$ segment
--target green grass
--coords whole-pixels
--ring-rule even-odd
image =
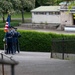
[[[14,14],[10,17],[15,18],[22,18],[22,17],[21,13],[17,13],[15,14]],[[31,12],[25,12],[24,14],[24,18],[31,18]]]
[[[12,18],[22,18],[22,17],[21,13],[14,13],[16,14],[12,14],[11,17]],[[25,12],[24,14],[24,18],[31,18],[31,12]],[[7,14],[6,13],[5,18],[7,18]],[[0,19],[2,19],[1,15],[0,14]]]
[[[11,26],[18,26],[21,21],[15,20],[10,22]],[[5,23],[2,22],[2,19],[0,22],[0,28],[4,28],[5,27]]]
[[[22,20],[22,16],[21,13],[14,13],[16,14],[12,14],[11,16],[11,23],[10,21],[11,25],[12,26],[18,26],[20,22],[21,24]],[[24,14],[24,18],[31,18],[31,12],[25,12]],[[1,18],[0,23],[0,28],[4,28],[5,24],[5,21],[3,24],[2,17],[0,15],[0,20]],[[27,19],[25,19],[26,24],[27,22],[31,22],[31,20]],[[7,17],[7,13],[5,16],[5,20]],[[16,20],[12,20],[14,18],[16,18]],[[17,19],[18,19],[18,20],[17,21]]]

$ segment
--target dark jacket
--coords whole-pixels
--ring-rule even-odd
[[[16,43],[18,41],[18,37],[22,36],[19,34],[21,33],[19,33],[16,31],[12,32],[13,34],[13,38],[12,38],[14,43]]]
[[[11,32],[7,32],[5,36],[6,40],[6,42],[12,42],[12,33]]]

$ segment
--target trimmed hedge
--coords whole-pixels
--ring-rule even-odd
[[[51,47],[50,44],[51,40],[51,36],[45,33],[41,33],[32,31],[20,31],[22,36],[20,39],[21,42],[20,43],[21,50],[30,51],[39,51],[46,52],[50,52]]]
[[[52,44],[51,40],[54,38],[66,38],[70,39],[71,38],[75,38],[75,36],[73,35],[65,35],[61,34],[49,33],[41,32],[31,31],[23,30],[19,30],[19,31],[21,35],[20,39],[19,37],[19,42],[21,51],[32,51],[45,52],[50,52],[51,50],[51,42]],[[3,30],[1,28],[0,30],[0,35],[1,33],[0,40],[0,49],[3,49],[3,38],[5,34]],[[55,47],[55,46],[54,45],[54,47]]]
[[[4,45],[3,44],[4,33],[5,34],[3,30],[4,29],[0,29],[0,49],[3,49]]]

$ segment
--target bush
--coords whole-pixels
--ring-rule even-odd
[[[64,38],[68,38],[68,40],[71,39],[75,38],[75,36],[71,35],[64,35],[60,34],[48,33],[40,32],[32,31],[22,30],[18,30],[19,33],[20,31],[21,37],[19,38],[19,42],[21,51],[32,51],[45,52],[50,52],[51,50],[52,41],[50,40],[57,38],[62,38],[60,39]],[[5,34],[3,30],[1,28],[0,30],[0,35],[1,33],[0,40],[0,49],[3,49],[3,39]],[[57,45],[59,47],[60,51],[58,49],[58,52],[63,52],[62,51],[62,50],[59,46],[60,46],[60,42],[59,45],[56,41],[56,45],[53,46],[55,49]],[[75,43],[70,42],[67,42],[67,44],[71,43],[69,46],[70,48],[74,46],[70,45]],[[70,49],[67,48],[66,50],[69,52],[70,52]],[[75,50],[73,50],[71,51],[75,53]]]
[[[4,34],[5,34],[3,30],[4,29],[0,29],[0,49],[4,49],[3,46],[4,48],[3,42]]]
[[[41,33],[32,31],[20,31],[20,32],[22,36],[20,39],[21,42],[20,43],[21,50],[30,51],[39,51],[46,52],[50,52],[51,46],[50,47],[51,36],[45,33]]]

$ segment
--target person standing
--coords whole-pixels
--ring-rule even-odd
[[[15,36],[16,30],[15,32],[14,27],[11,27],[11,31],[12,37],[12,50],[14,55],[16,52],[16,34]]]
[[[12,38],[11,27],[8,27],[8,31],[6,32],[5,36],[7,47],[6,54],[11,54],[12,53],[13,55],[12,44]]]
[[[13,37],[13,45],[12,43],[13,47],[14,54],[15,54],[17,50],[18,54],[20,52],[19,43],[18,37],[20,37],[20,33],[18,31],[17,33],[17,28],[14,28],[13,26],[11,33],[12,31]]]
[[[20,33],[16,31],[16,46],[17,50],[15,50],[19,53],[20,53],[20,49],[19,42],[19,37],[21,37],[21,34]]]

